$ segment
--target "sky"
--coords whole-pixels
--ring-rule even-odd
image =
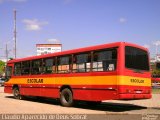
[[[17,12],[17,58],[25,57],[29,56],[36,55],[36,44],[55,43],[60,43],[63,45],[62,50],[66,50],[101,44],[121,41],[134,43],[148,48],[151,55],[154,55],[156,51],[156,46],[160,47],[160,0],[0,0],[0,59],[5,58],[5,48],[7,43],[8,49],[9,57],[14,57],[14,47],[13,30],[14,26],[13,17],[13,12],[15,8]],[[160,49],[158,47],[158,52],[160,53]]]

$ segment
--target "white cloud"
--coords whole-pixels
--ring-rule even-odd
[[[159,46],[160,45],[160,41],[157,41],[153,42],[153,45]]]
[[[124,23],[127,22],[127,19],[123,17],[122,16],[119,20],[120,23]]]
[[[48,39],[47,42],[52,43],[54,43],[59,44],[60,42],[60,40],[56,39]]]
[[[49,23],[45,21],[40,21],[37,19],[25,19],[24,18],[23,23],[25,23],[25,29],[31,31],[37,31],[43,29],[41,28]]]
[[[149,49],[150,47],[150,45],[146,44],[145,43],[144,47]]]

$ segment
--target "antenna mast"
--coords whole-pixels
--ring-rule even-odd
[[[15,8],[14,11],[14,52],[15,58],[16,60],[17,52],[16,54],[17,50],[17,46],[16,44],[17,40],[17,36],[16,25],[16,12],[17,12]]]

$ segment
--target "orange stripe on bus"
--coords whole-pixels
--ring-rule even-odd
[[[123,85],[140,86],[151,86],[151,78],[134,77],[128,76],[84,76],[86,77],[82,76],[84,77],[61,77],[39,78],[40,77],[34,78],[12,78],[5,84],[37,84],[37,83],[38,82],[32,83],[33,82],[28,83],[28,79],[32,81],[32,79],[37,80],[37,81],[43,79],[43,83],[38,83],[38,84],[60,84],[65,85],[63,84],[72,85]]]

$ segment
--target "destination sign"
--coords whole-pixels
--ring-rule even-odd
[[[144,80],[138,79],[131,79],[129,80],[133,83],[144,83]]]
[[[43,83],[43,79],[27,79],[27,83]]]

